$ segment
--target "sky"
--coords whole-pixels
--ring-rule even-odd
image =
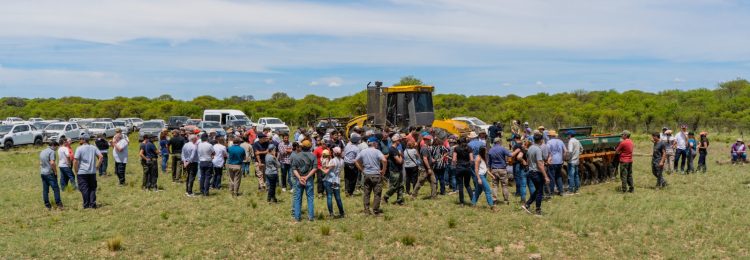
[[[385,85],[396,83],[401,76],[412,75],[437,88],[435,92],[471,95],[531,95],[541,92],[554,93],[578,90],[640,90],[654,92],[671,89],[714,88],[717,83],[738,78],[750,78],[750,1],[728,0],[630,0],[626,1],[542,0],[400,0],[308,1],[194,0],[62,1],[40,0],[36,1],[3,1],[0,10],[0,96],[37,97],[79,96],[97,98],[170,95],[185,101],[204,94],[219,97],[252,95],[258,99],[269,98],[274,92],[285,92],[296,99],[312,94],[334,98],[359,92],[371,81],[383,81]]]

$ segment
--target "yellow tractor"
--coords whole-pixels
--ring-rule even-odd
[[[355,117],[348,122],[346,126],[346,136],[349,136],[353,128],[357,126],[360,127],[380,129],[387,127],[396,130],[404,131],[411,127],[431,127],[441,129],[448,134],[452,134],[458,136],[465,136],[471,131],[468,125],[460,121],[448,120],[435,120],[433,101],[433,95],[434,87],[419,85],[382,87],[382,82],[376,82],[373,87],[369,82],[367,88],[367,114]]]

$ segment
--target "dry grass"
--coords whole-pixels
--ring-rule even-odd
[[[490,212],[484,205],[477,208],[456,206],[457,196],[441,197],[435,200],[407,200],[406,206],[384,205],[384,217],[374,217],[362,215],[362,197],[343,198],[348,218],[293,222],[290,213],[290,193],[279,192],[280,204],[256,203],[265,200],[265,192],[258,192],[254,178],[243,178],[241,190],[244,196],[233,198],[225,188],[206,198],[185,198],[184,184],[173,184],[168,176],[160,173],[159,184],[165,188],[163,192],[147,192],[140,189],[141,168],[135,159],[137,147],[132,147],[127,179],[129,185],[118,187],[115,176],[100,178],[98,195],[102,208],[95,210],[82,210],[80,193],[73,191],[62,192],[66,211],[46,211],[41,200],[37,158],[38,149],[26,148],[0,153],[0,164],[8,166],[2,172],[5,188],[0,190],[0,258],[106,258],[116,252],[118,257],[143,259],[166,258],[320,258],[334,256],[338,258],[401,258],[405,256],[417,259],[452,258],[526,258],[537,253],[544,258],[578,259],[643,258],[671,259],[749,258],[750,209],[746,205],[750,198],[750,173],[747,167],[709,164],[709,174],[666,176],[671,186],[664,190],[653,189],[655,182],[648,165],[650,158],[637,156],[634,167],[636,188],[635,194],[617,193],[618,181],[583,187],[580,195],[554,198],[544,203],[545,217],[533,217],[521,211],[516,204],[498,206],[498,212]],[[713,143],[709,162],[727,154],[727,144]],[[652,145],[639,141],[638,152],[646,155]],[[325,199],[315,199],[316,212],[325,211]]]

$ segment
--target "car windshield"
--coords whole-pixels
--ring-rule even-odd
[[[200,121],[198,120],[187,120],[185,124],[188,125],[196,125],[200,123]]]
[[[247,116],[243,115],[235,115],[235,118],[238,120],[242,120],[249,121],[249,118]]]
[[[159,128],[159,129],[163,128],[163,125],[159,122],[145,122],[144,124],[143,122],[142,128]]]
[[[221,125],[217,122],[204,122],[203,127],[206,128],[221,128]]]
[[[92,122],[93,121],[78,121],[78,123],[81,127],[85,127],[86,128],[90,126]]]
[[[188,117],[180,116],[176,116],[174,117],[170,117],[169,120],[170,123],[176,123],[178,122],[183,123],[189,119]]]
[[[481,120],[474,118],[476,119],[469,119],[469,122],[470,120],[473,124],[478,125],[486,125],[486,123]]]
[[[12,125],[0,125],[0,133],[6,133],[10,132],[13,127]]]
[[[271,119],[266,119],[266,124],[283,124],[283,122],[279,119],[273,118],[269,118]]]
[[[144,120],[140,119],[135,118],[137,119],[132,119],[133,122],[144,122],[142,121]]]
[[[105,123],[93,123],[91,126],[92,129],[102,129],[106,128],[107,124]]]
[[[50,124],[44,129],[47,130],[63,130],[65,126],[65,124]]]
[[[117,126],[125,126],[125,122],[117,121],[116,121],[112,123],[114,124],[112,125]]]

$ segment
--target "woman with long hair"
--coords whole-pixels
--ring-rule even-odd
[[[483,192],[485,193],[487,202],[491,209],[494,210],[494,202],[492,197],[492,193],[489,182],[487,180],[486,176],[488,171],[488,167],[486,163],[487,151],[486,147],[481,147],[474,161],[475,174],[478,180],[477,186],[474,193],[472,197],[472,205],[476,206],[479,197]]]
[[[453,164],[455,168],[456,175],[457,181],[457,186],[459,193],[459,203],[464,206],[464,194],[463,192],[465,188],[468,193],[466,194],[470,196],[470,200],[473,193],[470,185],[472,177],[471,176],[472,172],[471,165],[471,151],[468,145],[468,140],[463,137],[459,141],[458,146],[454,150],[452,157]]]

